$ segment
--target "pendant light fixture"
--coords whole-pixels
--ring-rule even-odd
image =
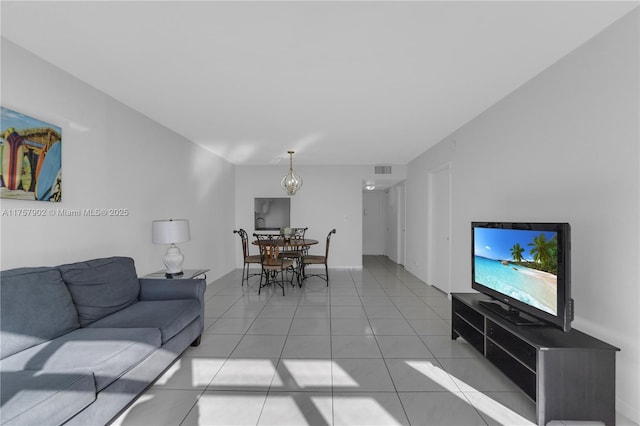
[[[292,157],[295,152],[290,150],[288,153],[290,156],[290,169],[288,175],[284,176],[281,182],[282,188],[286,191],[288,195],[294,195],[301,187],[303,183],[302,178],[294,174],[293,167],[293,162]]]

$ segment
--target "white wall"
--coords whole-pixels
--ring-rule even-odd
[[[26,208],[58,208],[72,210],[90,208],[121,208],[130,210],[127,217],[18,217],[5,215],[1,217],[1,268],[6,269],[24,266],[53,265],[98,257],[121,255],[134,257],[139,275],[163,268],[161,260],[166,247],[151,245],[151,221],[155,219],[189,218],[192,240],[179,245],[185,256],[184,268],[208,267],[213,269],[207,276],[212,280],[235,268],[235,241],[231,232],[234,221],[233,211],[226,207],[234,204],[234,166],[210,153],[10,42],[2,38],[2,105],[11,109],[62,127],[62,158],[63,192],[61,203],[37,202],[1,199],[2,211]]]
[[[572,227],[572,295],[575,300],[576,319],[572,326],[621,348],[617,356],[617,410],[639,423],[640,333],[639,285],[640,269],[640,199],[639,18],[637,9],[570,54],[409,164],[407,184],[407,268],[422,279],[426,278],[427,197],[429,172],[450,161],[452,166],[452,291],[470,291],[470,225],[471,220],[544,221],[568,221]]]
[[[362,177],[364,173],[364,167],[356,166],[298,166],[294,165],[295,172],[303,178],[303,186],[291,199],[291,227],[309,227],[306,236],[320,241],[319,246],[311,248],[312,253],[323,254],[326,237],[330,230],[334,228],[338,231],[331,238],[329,264],[330,268],[362,268]],[[287,196],[280,186],[281,179],[288,171],[288,165],[284,163],[278,166],[236,166],[235,228],[244,228],[250,235],[254,232],[253,209],[255,197],[280,197]],[[238,242],[236,266],[241,267],[242,261]],[[257,249],[253,249],[251,254],[257,254]]]

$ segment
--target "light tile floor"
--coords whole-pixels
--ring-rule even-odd
[[[114,421],[115,425],[453,425],[535,425],[535,405],[494,367],[481,357],[462,338],[452,342],[450,335],[450,302],[444,293],[426,284],[384,256],[365,256],[363,271],[330,271],[330,285],[316,278],[307,279],[302,289],[288,287],[284,297],[279,289],[266,289],[258,296],[257,278],[240,287],[240,269],[208,285],[205,332],[200,346],[190,348],[128,409]],[[619,418],[618,425],[633,425],[627,419]]]

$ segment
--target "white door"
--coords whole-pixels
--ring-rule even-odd
[[[397,187],[398,189],[398,235],[398,264],[403,265],[405,264],[405,229],[406,225],[405,206],[405,187],[404,183]]]
[[[386,204],[387,206],[387,229],[386,248],[387,256],[393,261],[404,266],[405,225],[404,192],[404,184],[400,184],[392,187],[387,192]]]
[[[433,285],[448,294],[450,291],[450,198],[450,165],[444,167],[436,170],[431,173],[430,209],[429,238],[429,284]]]
[[[381,255],[385,254],[386,212],[386,208],[384,204],[384,192],[380,191],[364,191],[363,194],[363,255]]]
[[[397,263],[397,216],[396,193],[395,188],[390,188],[385,193],[386,215],[386,254],[389,259]]]

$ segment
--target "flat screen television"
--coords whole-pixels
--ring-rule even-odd
[[[574,307],[571,296],[570,239],[570,224],[564,223],[483,222],[472,222],[472,288],[491,297],[494,301],[481,303],[486,307],[503,317],[519,325],[552,325],[566,332],[570,330]]]

